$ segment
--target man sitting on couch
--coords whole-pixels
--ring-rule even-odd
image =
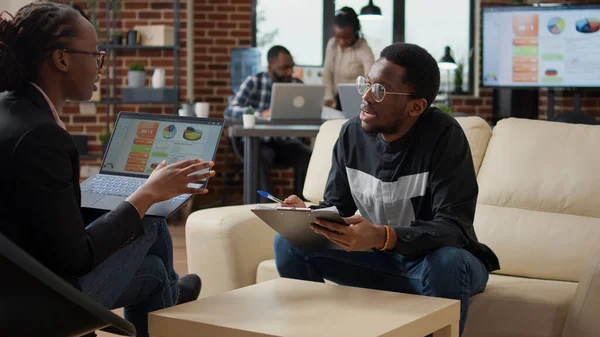
[[[276,266],[281,277],[320,282],[326,279],[344,285],[456,299],[461,301],[460,332],[464,329],[470,297],[485,289],[490,271],[499,269],[498,257],[486,246],[478,242],[473,226],[478,189],[470,148],[463,130],[454,118],[431,106],[439,90],[440,74],[436,61],[427,51],[416,45],[399,43],[386,47],[365,78],[357,78],[357,88],[363,99],[360,116],[351,119],[343,126],[333,152],[333,159],[323,200],[318,207],[336,206],[349,226],[322,221],[313,230],[339,245],[343,250],[307,249],[296,248],[280,235],[276,236],[274,244]],[[284,201],[284,206],[307,207],[297,196],[292,195]],[[363,216],[354,215],[358,209]]]

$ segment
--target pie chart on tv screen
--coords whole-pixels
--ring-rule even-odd
[[[555,35],[559,34],[564,30],[565,26],[565,22],[563,18],[557,17],[553,17],[548,21],[547,26],[548,29],[550,33]]]
[[[592,18],[585,18],[577,21],[576,22],[575,27],[576,25],[576,30],[581,33],[592,33],[597,32],[600,28],[600,19]]]

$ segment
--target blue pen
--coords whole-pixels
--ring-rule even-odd
[[[275,197],[271,194],[267,192],[259,190],[257,190],[257,193],[262,196],[262,197],[267,198],[275,202],[282,204],[284,203],[284,201]]]

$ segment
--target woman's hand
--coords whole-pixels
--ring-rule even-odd
[[[199,159],[192,159],[175,163],[167,166],[165,161],[161,162],[142,186],[126,199],[136,207],[142,218],[147,210],[155,203],[167,200],[182,194],[206,194],[208,190],[187,185],[195,182],[206,179],[215,175],[215,171],[210,171],[198,174],[192,174],[195,172],[206,169],[210,169],[214,166],[214,162],[205,162]]]

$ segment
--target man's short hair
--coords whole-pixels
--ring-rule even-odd
[[[272,47],[268,51],[267,55],[267,59],[269,63],[275,61],[278,57],[280,53],[284,53],[290,55],[292,54],[284,47],[280,45],[276,45]]]
[[[415,44],[403,43],[396,43],[387,47],[382,50],[380,56],[392,62],[405,68],[405,75],[402,80],[414,90],[418,97],[426,99],[429,107],[433,102],[438,94],[440,83],[440,71],[436,60],[423,48]]]

